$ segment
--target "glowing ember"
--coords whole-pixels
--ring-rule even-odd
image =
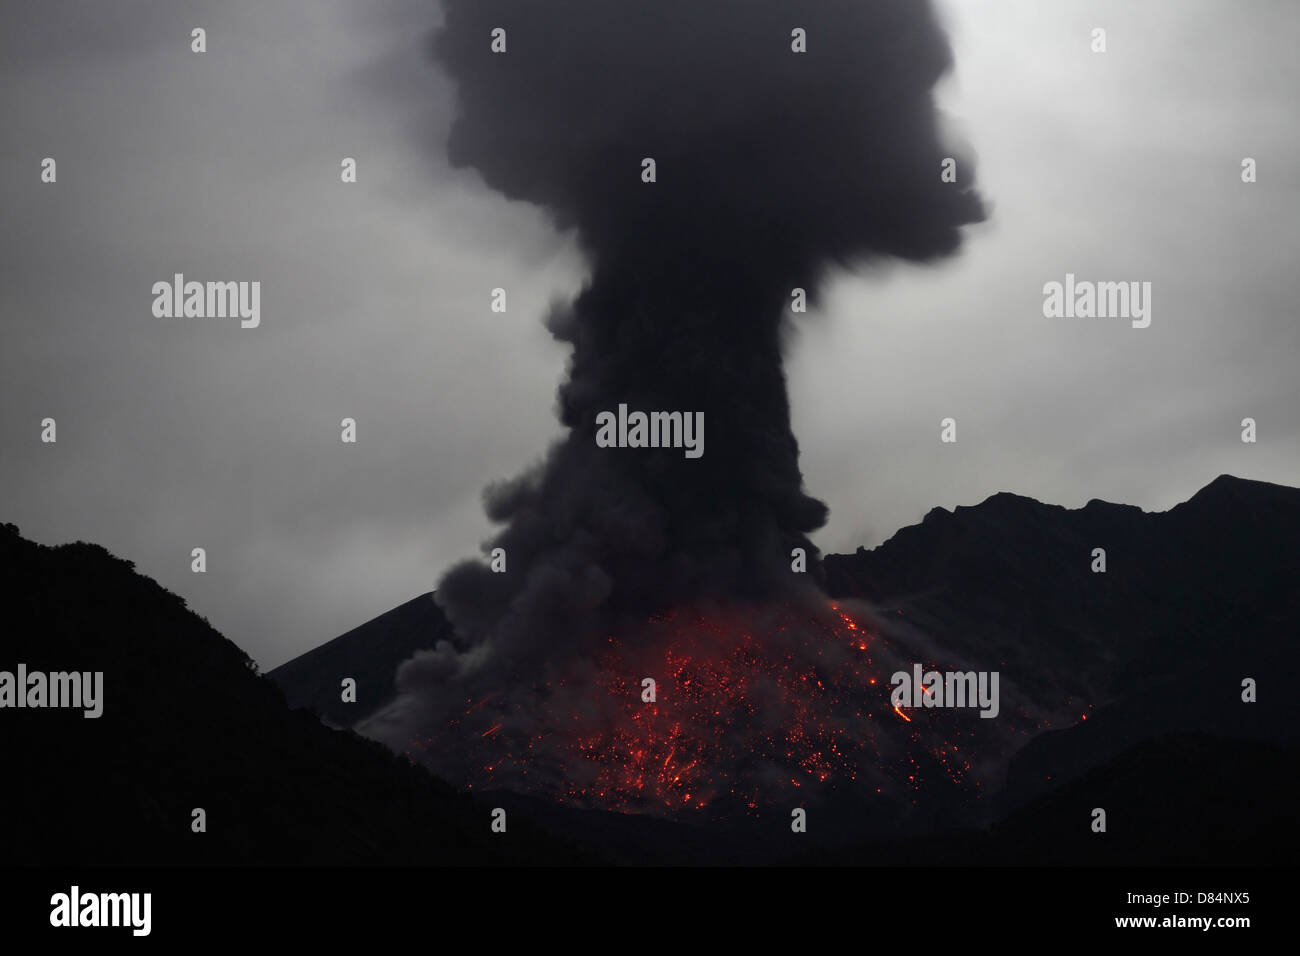
[[[806,803],[808,785],[822,793],[843,790],[905,798],[926,786],[943,786],[976,796],[981,785],[954,739],[992,733],[973,712],[925,708],[906,712],[890,702],[890,675],[915,659],[834,603],[815,612],[792,605],[715,607],[677,611],[656,617],[630,637],[609,637],[597,659],[551,666],[522,693],[515,690],[468,701],[442,734],[411,743],[430,764],[476,790],[497,787],[545,792],[567,803],[667,815],[688,812],[755,815],[797,791]],[[1025,721],[1009,714],[1009,724]]]

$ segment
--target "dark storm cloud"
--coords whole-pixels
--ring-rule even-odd
[[[773,598],[791,590],[791,548],[816,552],[807,536],[826,520],[825,505],[804,493],[782,366],[782,346],[793,287],[814,291],[826,267],[881,256],[928,262],[958,249],[961,226],[983,218],[968,166],[960,184],[943,183],[933,86],[951,65],[951,53],[928,5],[911,0],[790,4],[744,2],[611,4],[598,0],[539,4],[452,0],[434,54],[456,84],[457,112],[447,149],[454,165],[471,167],[502,194],[544,207],[561,227],[572,227],[592,266],[589,284],[571,305],[555,308],[547,323],[553,335],[573,348],[569,374],[559,393],[559,417],[568,430],[539,468],[488,491],[488,514],[506,527],[489,543],[506,553],[506,574],[471,561],[450,570],[437,592],[464,643],[491,648],[460,659],[448,645],[405,664],[399,680],[416,697],[447,675],[471,671],[470,680],[499,682],[543,657],[571,653],[604,628],[627,625],[660,607],[709,595]],[[704,412],[704,457],[687,460],[680,449],[607,449],[595,444],[596,416],[625,402],[631,410]],[[506,31],[507,53],[492,53],[488,37],[498,26]],[[793,53],[791,31],[806,30],[808,53]],[[640,176],[647,156],[657,163],[655,183]]]

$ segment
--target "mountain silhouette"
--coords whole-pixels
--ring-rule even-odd
[[[1078,699],[1080,724],[1086,702],[1099,707],[1135,694],[1156,695],[1160,682],[1219,669],[1263,667],[1286,675],[1295,658],[1284,634],[1300,617],[1300,489],[1222,476],[1170,511],[1156,513],[1095,500],[1073,510],[1002,492],[975,506],[932,510],[920,524],[903,528],[878,548],[823,558],[828,593],[837,598],[863,598],[935,639],[938,644],[971,660],[992,660],[1051,705]],[[269,672],[293,706],[311,707],[332,723],[350,726],[394,698],[393,674],[403,659],[454,634],[428,592]],[[1285,695],[1259,702],[1271,718],[1257,721],[1260,739],[1287,739],[1297,725],[1293,711],[1273,711]],[[343,677],[358,679],[358,703],[343,704],[338,688]],[[1106,550],[1106,573],[1092,572],[1094,547]],[[1200,728],[1209,732],[1242,731],[1248,728],[1208,721]]]
[[[1098,501],[1070,510],[1003,493],[972,507],[937,509],[875,549],[823,559],[831,594],[869,600],[885,620],[897,619],[972,660],[989,660],[1046,705],[1078,704],[1078,717],[1044,727],[1015,754],[988,806],[988,825],[899,839],[865,836],[828,821],[871,816],[860,804],[817,819],[803,840],[782,823],[743,821],[728,829],[562,806],[536,796],[499,792],[470,797],[347,728],[393,697],[393,673],[404,658],[452,634],[430,594],[422,595],[262,676],[247,655],[167,591],[100,547],[82,542],[49,548],[24,540],[13,525],[0,526],[0,567],[9,618],[0,634],[0,670],[104,672],[103,715],[87,720],[80,710],[0,709],[6,765],[22,769],[22,786],[0,787],[0,810],[9,825],[0,863],[756,863],[1285,863],[1300,849],[1293,817],[1299,756],[1296,625],[1300,617],[1300,489],[1222,476],[1186,502],[1160,514]],[[494,806],[508,810],[511,838],[498,840],[488,824]],[[357,680],[357,703],[343,703],[339,686],[346,676]],[[1107,810],[1107,833],[1092,832],[1094,809]],[[206,811],[206,833],[191,829],[196,807]],[[1106,551],[1106,572],[1092,571],[1096,547]],[[1243,681],[1254,681],[1258,702],[1243,702]]]
[[[433,592],[427,592],[270,671],[268,675],[283,691],[293,706],[311,708],[324,720],[335,726],[353,726],[396,696],[394,677],[397,666],[418,650],[431,647],[439,640],[455,640],[453,628],[433,600]],[[357,683],[358,694],[355,703],[344,703],[340,689],[343,678],[353,678]]]
[[[952,845],[986,858],[993,841],[1033,824],[1050,831],[1060,793],[1084,778],[1141,777],[1131,762],[1150,758],[1153,766],[1174,766],[1189,753],[1219,754],[1228,766],[1291,768],[1277,759],[1300,745],[1300,705],[1289,692],[1300,672],[1295,626],[1300,617],[1300,489],[1223,475],[1169,511],[1152,513],[1095,499],[1074,510],[1003,492],[975,506],[934,510],[874,549],[824,557],[826,587],[833,597],[865,599],[967,660],[989,660],[1051,710],[1077,706],[1070,720],[1043,729],[1010,760],[1005,783],[989,800],[990,833]],[[339,724],[362,717],[392,698],[394,669],[414,651],[450,636],[450,628],[428,593],[270,672],[291,701]],[[692,835],[683,843],[708,850],[679,853],[662,833],[641,839],[614,820],[605,820],[588,831],[607,849],[620,845],[625,858],[689,863],[717,852],[745,860],[737,842]],[[1144,830],[1149,842],[1177,844],[1179,827],[1196,827],[1202,808],[1193,789],[1182,807],[1160,802],[1171,826]],[[354,674],[376,674],[367,702],[350,712],[339,700],[339,679]],[[539,805],[530,807],[560,832],[582,831],[582,812]],[[1164,791],[1152,769],[1150,785],[1130,793],[1130,803]],[[1257,703],[1242,702],[1242,681],[1251,677],[1260,688]],[[1105,549],[1105,573],[1093,571],[1096,548]],[[1025,859],[1010,844],[1002,855],[1007,860]],[[874,844],[870,854],[889,853],[886,842]],[[1208,755],[1200,768],[1207,776],[1215,773]],[[1297,796],[1293,783],[1279,791]]]
[[[1300,650],[1294,641],[1300,610],[1300,489],[1223,476],[1165,513],[1095,501],[1073,511],[1010,495],[995,495],[976,507],[932,511],[920,525],[904,529],[876,550],[826,558],[828,583],[834,593],[859,595],[899,611],[943,646],[1002,660],[1003,674],[1031,680],[1041,699],[1088,701],[1096,706],[1070,725],[1049,729],[1031,741],[1012,761],[1001,807],[1007,811],[1146,741],[1169,733],[1195,733],[1287,744],[1300,741],[1300,704],[1288,690],[1300,675]],[[1258,703],[1245,704],[1240,697],[1246,677],[1260,684]],[[1093,573],[1091,553],[1097,546],[1106,549],[1107,572]]]
[[[575,862],[586,859],[564,842],[537,834],[523,821],[511,821],[508,842],[491,833],[490,808],[458,793],[420,768],[349,731],[327,729],[307,710],[291,710],[273,681],[257,674],[252,659],[169,592],[99,546],[81,542],[48,548],[23,539],[12,524],[0,526],[0,586],[7,620],[0,634],[0,669],[12,673],[20,662],[30,671],[103,671],[103,715],[87,720],[80,709],[0,709],[4,760],[15,776],[0,791],[0,817],[7,823],[0,864],[227,864],[492,863]],[[206,814],[206,833],[192,831],[196,807]]]

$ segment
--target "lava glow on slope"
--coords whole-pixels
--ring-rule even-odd
[[[659,815],[758,815],[776,805],[814,802],[829,791],[877,794],[911,803],[929,787],[978,796],[981,784],[968,756],[980,734],[985,745],[1023,722],[1007,712],[1001,728],[982,727],[975,710],[897,709],[890,703],[890,675],[917,660],[838,603],[812,608],[803,604],[737,605],[682,609],[656,616],[631,636],[606,638],[602,649],[585,661],[548,662],[540,679],[468,699],[442,733],[412,741],[408,754],[473,789],[504,788],[542,793],[575,805]],[[644,678],[654,679],[655,700],[648,701]]]

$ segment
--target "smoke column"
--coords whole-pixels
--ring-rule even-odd
[[[486,492],[487,514],[503,527],[487,547],[505,548],[509,571],[501,575],[475,560],[451,568],[437,587],[437,599],[456,628],[457,642],[416,656],[399,670],[400,701],[377,721],[394,740],[476,693],[502,694],[544,661],[581,658],[608,632],[627,629],[657,610],[711,597],[771,600],[792,592],[791,548],[815,555],[807,535],[825,522],[826,506],[804,492],[781,358],[793,288],[805,288],[811,300],[826,268],[884,256],[927,262],[957,251],[961,226],[984,218],[968,160],[959,159],[959,183],[944,182],[933,85],[951,67],[951,51],[928,3],[921,0],[547,0],[448,0],[433,56],[455,83],[458,108],[447,149],[453,165],[475,169],[492,189],[546,209],[560,229],[574,229],[591,268],[583,293],[546,318],[552,335],[572,347],[571,367],[558,395],[558,413],[567,431],[539,466]],[[680,449],[609,449],[596,445],[596,415],[624,403],[632,410],[704,412],[704,457],[688,460]],[[656,161],[656,182],[642,181],[645,158]],[[490,49],[496,28],[505,30],[506,52]],[[806,53],[792,50],[796,28],[806,35]]]

